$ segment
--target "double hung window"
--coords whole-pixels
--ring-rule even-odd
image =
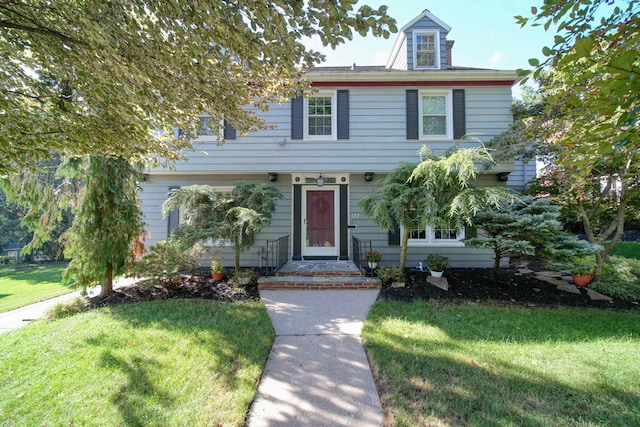
[[[336,139],[336,103],[335,92],[320,92],[305,98],[305,139]]]
[[[439,40],[437,32],[429,32],[425,33],[421,32],[416,32],[414,35],[414,69],[421,69],[432,68],[436,69],[439,68],[439,51],[438,46]]]
[[[442,138],[449,139],[453,139],[453,127],[451,93],[450,91],[446,92],[420,91],[420,133],[421,139]]]

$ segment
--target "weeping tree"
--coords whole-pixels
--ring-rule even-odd
[[[146,178],[139,167],[131,164],[123,158],[101,155],[89,156],[72,169],[77,174],[85,174],[86,182],[72,226],[65,236],[65,255],[73,259],[63,274],[65,282],[83,287],[102,284],[102,295],[113,292],[113,279],[125,273],[134,263],[134,246],[143,229],[140,219],[142,214],[138,194],[138,183]]]
[[[488,150],[483,146],[464,148],[453,147],[442,156],[436,155],[424,145],[419,151],[421,161],[417,164],[402,164],[381,181],[382,186],[378,194],[362,198],[359,203],[365,214],[381,227],[391,231],[398,225],[402,225],[400,268],[405,269],[408,242],[411,231],[421,224],[427,224],[437,228],[458,228],[473,224],[473,218],[478,211],[489,206],[499,206],[506,202],[512,202],[517,198],[505,187],[495,187],[483,188],[475,186],[475,181],[482,168],[487,169],[495,163]]]
[[[240,182],[227,194],[219,194],[213,187],[206,185],[196,185],[170,190],[167,199],[162,207],[163,215],[168,216],[174,209],[183,209],[182,222],[173,232],[171,238],[180,243],[183,247],[188,248],[203,241],[221,239],[230,241],[233,245],[235,257],[234,266],[237,272],[240,268],[240,254],[251,246],[255,235],[271,222],[272,216],[276,209],[276,203],[283,197],[281,193],[276,187],[263,184],[257,185]]]
[[[426,207],[426,199],[424,190],[421,184],[416,181],[410,182],[408,181],[417,165],[416,163],[403,163],[395,169],[379,182],[381,188],[377,194],[365,197],[358,201],[365,214],[375,223],[386,230],[393,231],[399,224],[404,230],[402,238],[400,257],[400,269],[403,270],[406,263],[407,245],[410,230],[414,228]]]

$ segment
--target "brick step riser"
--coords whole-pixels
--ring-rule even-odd
[[[258,290],[290,290],[294,289],[299,290],[351,290],[374,289],[379,289],[381,285],[371,284],[344,284],[340,283],[334,284],[320,284],[298,283],[263,283],[258,286]]]

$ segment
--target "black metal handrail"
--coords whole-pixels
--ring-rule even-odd
[[[289,235],[287,235],[274,240],[267,240],[265,259],[266,263],[266,275],[268,276],[272,275],[288,261],[289,257]]]
[[[352,235],[353,251],[353,255],[352,259],[355,265],[362,271],[366,272],[368,266],[364,255],[372,250],[372,244],[370,240],[366,241],[359,239]]]

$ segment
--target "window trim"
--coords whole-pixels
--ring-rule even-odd
[[[440,35],[438,31],[432,30],[420,30],[413,32],[413,69],[420,70],[441,69],[440,52]],[[435,62],[434,66],[418,66],[417,61],[418,52],[417,45],[417,40],[419,36],[423,36],[426,35],[434,35],[435,53]]]
[[[304,140],[337,140],[337,90],[320,90],[304,97],[303,124],[303,130]],[[309,135],[309,98],[326,97],[331,98],[331,135]]]
[[[435,228],[429,225],[425,226],[425,235],[428,237],[424,239],[409,238],[407,243],[408,247],[426,247],[424,246],[433,247],[464,247],[465,245],[464,238],[465,240],[465,228],[461,227],[456,234],[456,239],[435,239]],[[401,230],[403,232],[402,227]]]
[[[453,104],[452,90],[420,90],[418,94],[418,124],[419,140],[453,140],[454,138]],[[423,97],[426,96],[445,96],[446,120],[446,133],[442,135],[424,135],[424,126]]]

